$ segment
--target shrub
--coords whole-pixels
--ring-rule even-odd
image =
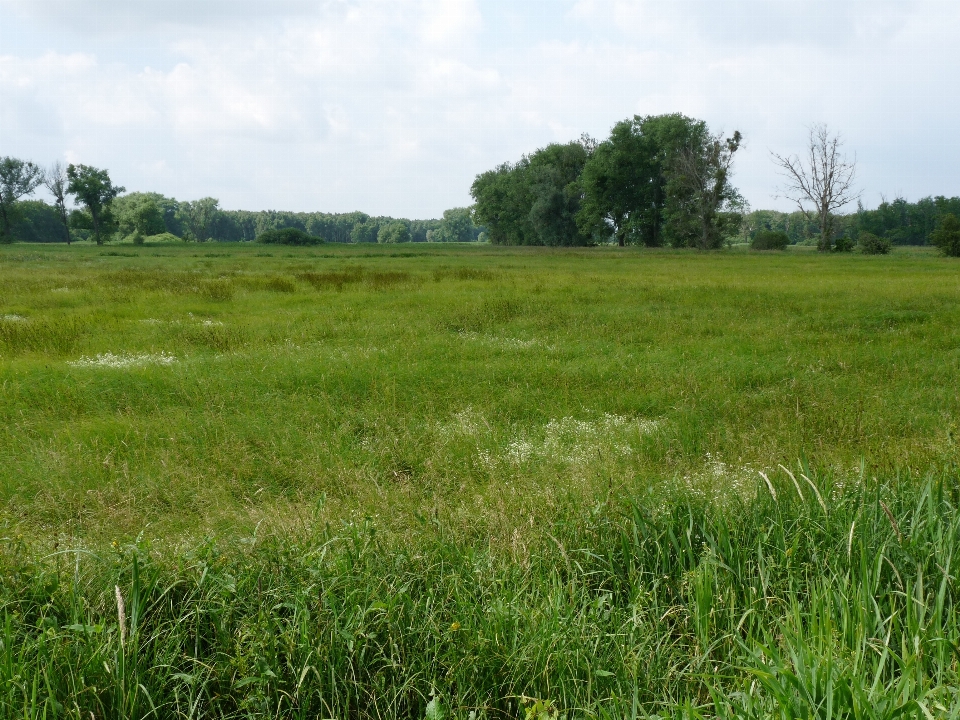
[[[943,216],[939,228],[930,235],[931,242],[935,245],[940,248],[944,255],[956,257],[960,257],[960,220],[954,215],[949,213]]]
[[[833,250],[835,252],[851,252],[854,248],[855,244],[853,239],[845,235],[837,238],[834,245]]]
[[[788,235],[784,231],[764,230],[760,230],[754,237],[750,245],[751,249],[758,250],[784,250],[790,243]]]
[[[881,238],[869,232],[862,231],[859,235],[858,246],[861,252],[865,254],[876,255],[888,254],[892,248],[891,242],[885,238]]]
[[[163,243],[182,243],[184,240],[169,232],[165,232],[157,235],[146,236],[144,239],[146,243],[154,244]]]
[[[283,228],[281,229],[265,231],[256,237],[256,242],[266,244],[274,244],[304,246],[316,245],[324,243],[323,239],[319,237],[311,235],[297,228]]]

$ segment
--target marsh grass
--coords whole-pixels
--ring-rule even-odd
[[[417,281],[418,277],[407,271],[381,270],[372,270],[359,266],[350,266],[342,270],[335,270],[323,272],[298,272],[296,278],[311,285],[318,290],[323,290],[331,288],[341,291],[348,286],[362,284],[371,289],[380,290]]]
[[[0,351],[4,355],[15,356],[27,353],[40,353],[55,356],[62,356],[76,348],[81,335],[85,332],[87,323],[81,318],[67,317],[50,317],[30,318],[14,314],[8,314],[0,318]]]
[[[206,299],[217,302],[225,302],[233,299],[235,292],[235,287],[233,282],[228,278],[217,278],[215,279],[205,280],[201,286],[201,294]]]
[[[802,499],[783,472],[772,478],[777,500],[763,487],[722,507],[681,492],[603,499],[585,507],[570,498],[538,517],[521,540],[492,544],[484,528],[456,523],[442,514],[424,518],[401,534],[381,532],[371,517],[335,524],[315,521],[298,533],[262,534],[201,543],[188,550],[161,552],[143,541],[94,552],[68,548],[39,559],[25,544],[9,537],[2,546],[5,603],[0,668],[4,712],[17,716],[132,717],[423,717],[431,698],[454,717],[521,717],[524,698],[546,703],[566,716],[919,718],[956,717],[960,710],[958,677],[957,490],[951,476],[893,487],[866,481],[834,486],[832,479],[806,469],[825,504],[808,491]]]
[[[0,715],[12,717],[419,717],[522,717],[527,713],[572,717],[957,718],[957,544],[960,281],[955,263],[921,252],[825,258],[812,253],[697,255],[673,252],[467,247],[329,247],[272,254],[255,247],[132,249],[117,257],[83,246],[31,252],[0,247],[0,539]],[[123,641],[116,587],[123,601]]]

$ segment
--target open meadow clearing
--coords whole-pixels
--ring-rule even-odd
[[[5,717],[454,717],[623,716],[960,718],[959,580],[960,264],[923,248],[880,256],[581,248],[573,250],[431,245],[272,248],[246,243],[149,247],[0,247],[0,604],[0,706]]]

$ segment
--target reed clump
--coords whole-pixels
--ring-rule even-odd
[[[87,323],[83,319],[71,316],[47,317],[28,317],[16,314],[0,315],[0,354],[16,356],[26,353],[40,353],[61,356],[72,351],[87,329]]]

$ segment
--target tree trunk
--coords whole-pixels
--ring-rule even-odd
[[[102,245],[103,243],[100,231],[99,214],[91,207],[91,215],[93,223],[96,242],[98,246]]]
[[[820,213],[820,239],[818,243],[818,250],[822,252],[828,252],[832,249],[831,224],[829,216],[829,210],[825,209],[821,206]]]
[[[60,216],[60,218],[64,228],[66,241],[69,246],[71,243],[71,238],[69,230],[69,223],[65,207],[62,199],[58,199],[57,204]]]
[[[6,203],[0,201],[0,214],[2,214],[2,218],[3,226],[0,230],[0,242],[12,242],[12,238],[9,234],[10,230],[10,224],[7,212]]]

